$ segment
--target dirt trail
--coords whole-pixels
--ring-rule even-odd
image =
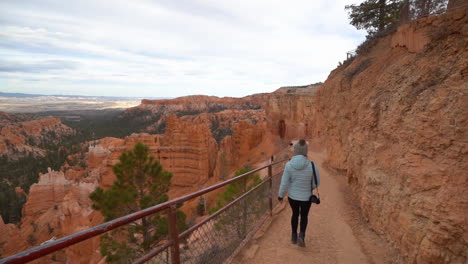
[[[309,157],[319,166],[321,177],[320,193],[322,203],[318,205],[313,204],[309,216],[309,222],[306,234],[306,247],[302,248],[290,243],[290,224],[291,210],[286,200],[275,208],[276,213],[269,223],[265,224],[261,229],[232,262],[236,264],[259,263],[370,263],[402,263],[396,251],[367,227],[366,223],[362,218],[348,187],[341,177],[333,175],[323,168],[324,152],[309,152]]]

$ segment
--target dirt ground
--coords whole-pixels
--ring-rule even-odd
[[[309,215],[309,222],[306,234],[306,247],[302,248],[290,243],[290,224],[291,210],[286,199],[275,208],[273,218],[260,229],[249,243],[240,252],[232,263],[238,264],[259,263],[357,263],[403,263],[396,250],[371,230],[361,215],[356,201],[347,185],[343,176],[335,175],[324,169],[323,164],[326,155],[317,144],[313,144],[308,148],[314,150],[309,152],[309,156],[319,167],[321,178],[321,184],[319,188],[321,200],[320,206],[313,204]]]

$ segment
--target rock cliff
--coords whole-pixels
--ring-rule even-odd
[[[259,94],[240,98],[232,98],[228,97],[220,98],[212,96],[196,95],[164,100],[142,100],[142,104],[136,108],[150,109],[153,112],[157,112],[165,114],[177,112],[196,112],[200,113],[205,112],[217,112],[226,109],[236,109],[240,110],[257,109],[261,108],[263,94]]]
[[[401,26],[395,33],[380,40],[371,50],[331,72],[327,80],[313,91],[306,92],[307,87],[286,87],[278,90],[267,99],[265,106],[270,131],[286,140],[308,137],[320,138],[328,151],[328,166],[345,175],[359,198],[362,211],[372,228],[391,241],[400,251],[408,263],[463,263],[467,261],[468,244],[466,218],[468,207],[467,189],[468,153],[467,135],[468,125],[467,81],[468,71],[466,59],[468,55],[466,47],[468,36],[468,8],[451,10],[443,15],[423,18]]]
[[[312,118],[315,116],[316,109],[314,106],[315,96],[311,95],[287,94],[272,94],[268,99],[265,106],[265,109],[268,120],[269,130],[276,135],[280,136],[282,138],[288,140],[312,136],[312,130],[315,125]]]
[[[468,119],[467,82],[468,70],[467,66],[468,12],[467,8],[454,10],[443,15],[424,18],[400,27],[396,33],[382,40],[367,54],[357,57],[348,65],[342,66],[333,71],[326,82],[317,90],[316,115],[312,115],[317,128],[312,133],[323,138],[329,154],[328,161],[330,166],[346,174],[349,184],[353,187],[360,199],[362,211],[372,228],[392,241],[409,263],[466,263],[468,248],[466,216],[468,209],[468,179],[467,175],[468,165],[467,123]]]

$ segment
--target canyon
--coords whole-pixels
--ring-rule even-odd
[[[162,117],[165,123],[165,134],[135,133],[122,139],[109,137],[85,143],[88,147],[86,152],[70,155],[59,171],[50,170],[39,176],[39,181],[31,186],[23,211],[21,222],[16,225],[0,222],[0,228],[11,237],[17,238],[20,242],[13,244],[8,240],[0,240],[0,244],[3,254],[8,255],[42,243],[50,239],[66,236],[102,223],[103,218],[98,212],[91,209],[92,203],[88,196],[96,187],[109,188],[116,179],[111,167],[118,162],[120,154],[130,149],[138,142],[148,145],[150,149],[150,154],[158,160],[167,171],[173,173],[172,186],[168,196],[173,198],[186,194],[228,178],[238,169],[244,166],[249,166],[266,159],[277,150],[270,146],[272,135],[267,130],[265,115],[262,110],[252,110],[250,105],[247,110],[231,109],[213,113],[206,112],[201,114],[177,117],[178,111],[168,113]],[[38,263],[61,262],[65,260],[75,263],[84,263],[97,262],[102,258],[99,253],[99,239],[94,239],[89,243],[81,243],[65,250],[36,261]],[[199,200],[188,201],[182,208],[189,220],[197,216],[194,210]],[[209,206],[215,203],[217,192],[205,196],[206,201]],[[225,130],[230,130],[217,141],[212,133]],[[129,109],[126,114],[137,112],[140,109]],[[265,150],[260,154],[256,154],[256,147]],[[144,102],[141,107],[148,108],[148,103]],[[181,111],[188,112],[188,108]]]
[[[115,179],[112,168],[121,153],[132,148],[138,141],[150,146],[150,152],[173,176],[169,197],[173,198],[229,178],[239,167],[256,165],[268,159],[293,140],[302,138],[321,143],[327,154],[324,165],[335,174],[346,179],[358,201],[361,212],[371,228],[397,248],[406,263],[467,263],[468,235],[466,222],[468,178],[468,159],[467,126],[468,120],[467,75],[468,8],[458,8],[441,15],[426,17],[401,26],[393,33],[380,39],[368,51],[346,61],[331,72],[325,83],[299,87],[283,87],[273,93],[254,95],[242,98],[221,98],[205,96],[193,96],[161,100],[143,100],[139,106],[127,109],[119,118],[138,119],[146,122],[143,130],[123,138],[108,137],[87,142],[87,152],[70,156],[60,170],[40,174],[38,183],[31,185],[20,224],[5,224],[0,218],[0,233],[9,235],[0,237],[1,256],[6,256],[56,237],[62,237],[102,223],[103,217],[91,208],[89,193],[99,186],[108,189]],[[42,259],[37,263],[87,263],[100,261],[99,239],[95,238],[86,243],[81,243]],[[198,201],[194,200],[181,207],[190,220],[197,217],[193,209]],[[39,124],[68,134],[69,130],[51,119]],[[1,135],[16,135],[20,126],[10,124]],[[41,130],[28,129],[26,134],[41,135]],[[216,198],[216,192],[207,197],[209,206]],[[26,129],[31,121],[17,121]],[[17,148],[4,146],[0,150],[7,152]],[[12,120],[6,113],[0,120]],[[26,139],[12,137],[19,143]]]

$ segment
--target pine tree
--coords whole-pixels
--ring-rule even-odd
[[[388,26],[398,21],[399,13],[402,4],[402,0],[367,0],[358,5],[346,5],[345,8],[349,13],[350,23],[358,29],[363,29],[367,30],[368,34],[371,35],[383,30]]]
[[[93,209],[98,210],[105,216],[105,220],[107,221],[168,201],[167,193],[171,184],[172,174],[164,170],[158,161],[149,155],[149,147],[141,143],[137,143],[133,149],[123,153],[120,157],[120,162],[113,166],[113,171],[117,178],[109,190],[104,190],[98,187],[90,196],[93,203]],[[125,263],[130,262],[152,248],[162,239],[167,237],[168,231],[168,224],[167,219],[161,212],[145,217],[126,226],[117,229],[101,237],[101,254],[106,257],[107,263]],[[179,210],[177,216],[179,230],[185,230],[185,215]]]
[[[402,15],[400,11],[403,8],[408,10],[402,10],[408,14],[403,14],[404,20],[408,20],[406,17],[414,19],[446,10],[448,0],[367,0],[358,5],[346,5],[345,8],[348,12],[351,21],[350,23],[358,29],[366,29],[370,37],[371,36],[384,30],[390,26],[398,24],[399,20]]]

